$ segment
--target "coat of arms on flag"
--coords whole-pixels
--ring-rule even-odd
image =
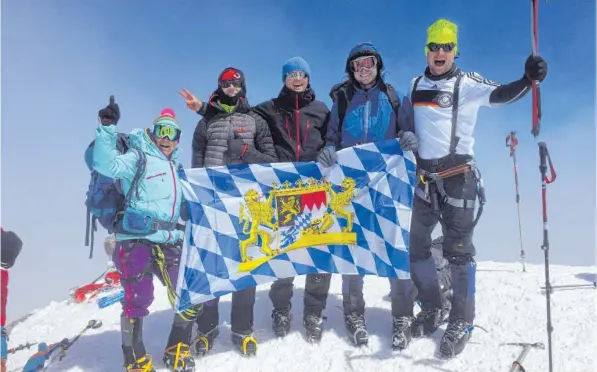
[[[266,200],[261,200],[258,192],[253,189],[246,192],[240,208],[240,222],[244,223],[242,232],[250,237],[240,241],[241,264],[238,271],[248,271],[277,255],[296,249],[333,244],[346,244],[351,245],[356,243],[356,233],[352,232],[354,212],[345,210],[353,200],[356,182],[351,178],[345,178],[342,182],[340,191],[334,191],[332,184],[324,179],[318,180],[311,178],[306,182],[299,178],[293,185],[287,180],[281,185],[274,184]],[[247,255],[247,248],[253,244],[259,247],[264,256],[256,259]],[[345,219],[344,227],[340,228],[337,216]]]
[[[405,279],[410,278],[409,247],[409,235],[416,169],[414,156],[410,153],[403,153],[397,138],[348,148],[337,152],[337,162],[334,166],[326,168],[315,162],[291,163],[248,164],[180,170],[185,204],[189,213],[177,286],[177,308],[181,311],[191,305],[198,304],[219,296],[283,278],[315,273],[327,273],[373,275]]]

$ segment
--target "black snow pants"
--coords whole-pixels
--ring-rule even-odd
[[[392,316],[396,318],[404,316],[413,316],[413,298],[415,294],[415,289],[412,284],[411,280],[398,279],[394,278],[389,278],[390,288],[391,308]],[[351,314],[364,315],[365,311],[365,304],[363,292],[364,276],[360,275],[342,275],[342,286],[343,306],[344,314],[347,315]]]
[[[320,317],[325,308],[329,291],[331,280],[331,274],[307,274],[306,277],[304,297],[304,308],[303,312],[304,316],[308,314],[314,314]],[[290,309],[291,305],[291,299],[293,295],[293,286],[294,277],[276,280],[272,285],[269,292],[269,296],[275,310]]]
[[[475,284],[476,264],[474,260],[475,247],[472,241],[474,229],[473,224],[475,217],[475,201],[477,197],[477,181],[473,170],[446,178],[439,182],[417,183],[418,189],[414,200],[410,234],[410,250],[411,274],[418,291],[418,297],[423,309],[442,308],[442,292],[439,285],[435,260],[431,252],[432,232],[440,221],[443,235],[443,253],[449,264],[452,282],[452,304],[449,321],[460,319],[473,323],[475,313]],[[431,173],[437,173],[465,163],[472,158],[456,155],[456,159],[448,157],[432,160],[419,160],[418,166]],[[422,199],[427,196],[427,200]]]

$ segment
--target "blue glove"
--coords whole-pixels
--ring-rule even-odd
[[[8,338],[6,329],[3,327],[1,327],[1,343],[0,347],[1,351],[1,359],[3,360],[7,360],[8,354],[8,349],[7,344]]]
[[[48,353],[48,347],[45,342],[41,342],[38,346],[38,352],[32,355],[28,360],[24,366],[23,372],[33,372],[41,370],[45,366],[45,362],[49,356]]]

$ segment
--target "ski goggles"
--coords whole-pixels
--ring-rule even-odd
[[[357,72],[363,69],[369,70],[372,69],[377,66],[377,58],[374,56],[363,56],[353,60],[350,62],[351,68],[353,72]]]
[[[457,44],[453,43],[441,43],[443,44],[437,43],[430,43],[426,45],[430,52],[437,52],[441,49],[448,53],[452,51],[453,51]]]
[[[163,125],[155,125],[153,128],[153,135],[159,138],[163,138],[168,137],[171,141],[175,141],[180,139],[181,134],[181,130],[175,128],[171,126]]]
[[[233,79],[231,80],[227,80],[219,81],[218,83],[219,87],[223,89],[227,88],[231,85],[236,88],[241,88],[242,86],[242,81],[239,79]]]
[[[286,77],[288,79],[302,79],[306,78],[307,74],[303,71],[292,71],[288,73],[287,72]]]

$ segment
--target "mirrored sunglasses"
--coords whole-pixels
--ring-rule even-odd
[[[362,69],[371,69],[377,66],[377,58],[374,56],[364,56],[362,57],[356,58],[355,60],[351,61],[351,68],[353,72],[357,72],[361,70]]]
[[[287,72],[286,77],[289,79],[302,79],[306,77],[308,75],[303,71],[292,71],[288,73]]]
[[[175,141],[180,139],[181,134],[181,130],[175,128],[171,126],[161,125],[155,125],[153,128],[153,135],[159,138],[163,138],[168,137],[171,141]]]
[[[237,79],[233,79],[235,80],[227,80],[219,81],[218,83],[221,88],[224,89],[232,85],[233,87],[240,88],[242,87],[242,83],[241,80]]]

